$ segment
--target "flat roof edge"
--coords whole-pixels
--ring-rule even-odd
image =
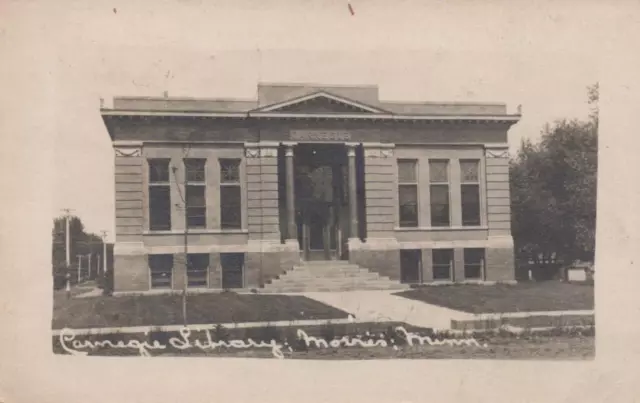
[[[378,114],[374,113],[366,114],[315,114],[293,113],[261,112],[226,112],[222,111],[218,112],[208,111],[170,111],[166,110],[156,111],[152,111],[109,109],[101,108],[100,112],[102,116],[141,116],[174,117],[184,116],[185,117],[222,117],[226,116],[233,117],[256,118],[303,118],[342,119],[365,120],[369,119],[376,120],[472,120],[519,121],[522,116],[521,114],[431,114],[426,115],[404,114]]]

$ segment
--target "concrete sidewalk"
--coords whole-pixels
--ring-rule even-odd
[[[462,320],[472,319],[474,315],[467,313],[433,305],[423,302],[392,295],[396,291],[390,290],[373,290],[369,291],[329,292],[312,292],[298,293],[294,295],[301,295],[348,312],[356,316],[358,322],[378,321],[397,321],[416,326],[440,329],[451,329],[451,319]]]
[[[355,315],[357,322],[367,322],[394,321],[403,322],[411,325],[436,329],[452,329],[452,320],[461,321],[496,320],[512,318],[525,318],[539,316],[555,317],[568,316],[587,316],[594,315],[594,310],[562,311],[534,311],[474,314],[455,310],[415,300],[393,295],[397,291],[387,290],[378,290],[374,291],[324,292],[309,292],[297,294],[313,299]]]

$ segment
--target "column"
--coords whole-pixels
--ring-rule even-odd
[[[359,233],[358,230],[358,217],[357,194],[356,167],[356,156],[355,151],[356,143],[346,143],[348,159],[348,169],[349,191],[349,196],[350,228],[350,238],[358,238]]]
[[[297,227],[295,217],[295,187],[294,164],[293,156],[294,154],[293,149],[296,143],[284,143],[285,149],[285,156],[286,190],[286,204],[287,226],[287,239],[297,241],[298,237],[297,232]]]
[[[249,238],[245,257],[244,276],[245,287],[252,288],[262,287],[265,282],[279,275],[285,270],[291,269],[294,263],[288,264],[297,254],[297,248],[289,250],[287,245],[281,245],[278,188],[278,165],[277,160],[279,143],[273,142],[261,142],[259,143],[245,143],[248,219]]]

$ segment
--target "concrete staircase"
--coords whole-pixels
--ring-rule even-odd
[[[266,284],[262,292],[269,293],[310,292],[335,291],[366,290],[400,290],[409,288],[407,285],[370,271],[355,264],[351,264],[346,261],[311,261],[301,263],[277,278]]]

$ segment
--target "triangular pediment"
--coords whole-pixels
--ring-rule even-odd
[[[269,105],[255,110],[257,112],[271,112],[294,113],[352,113],[386,113],[384,110],[356,101],[324,92],[317,92],[299,97]]]

